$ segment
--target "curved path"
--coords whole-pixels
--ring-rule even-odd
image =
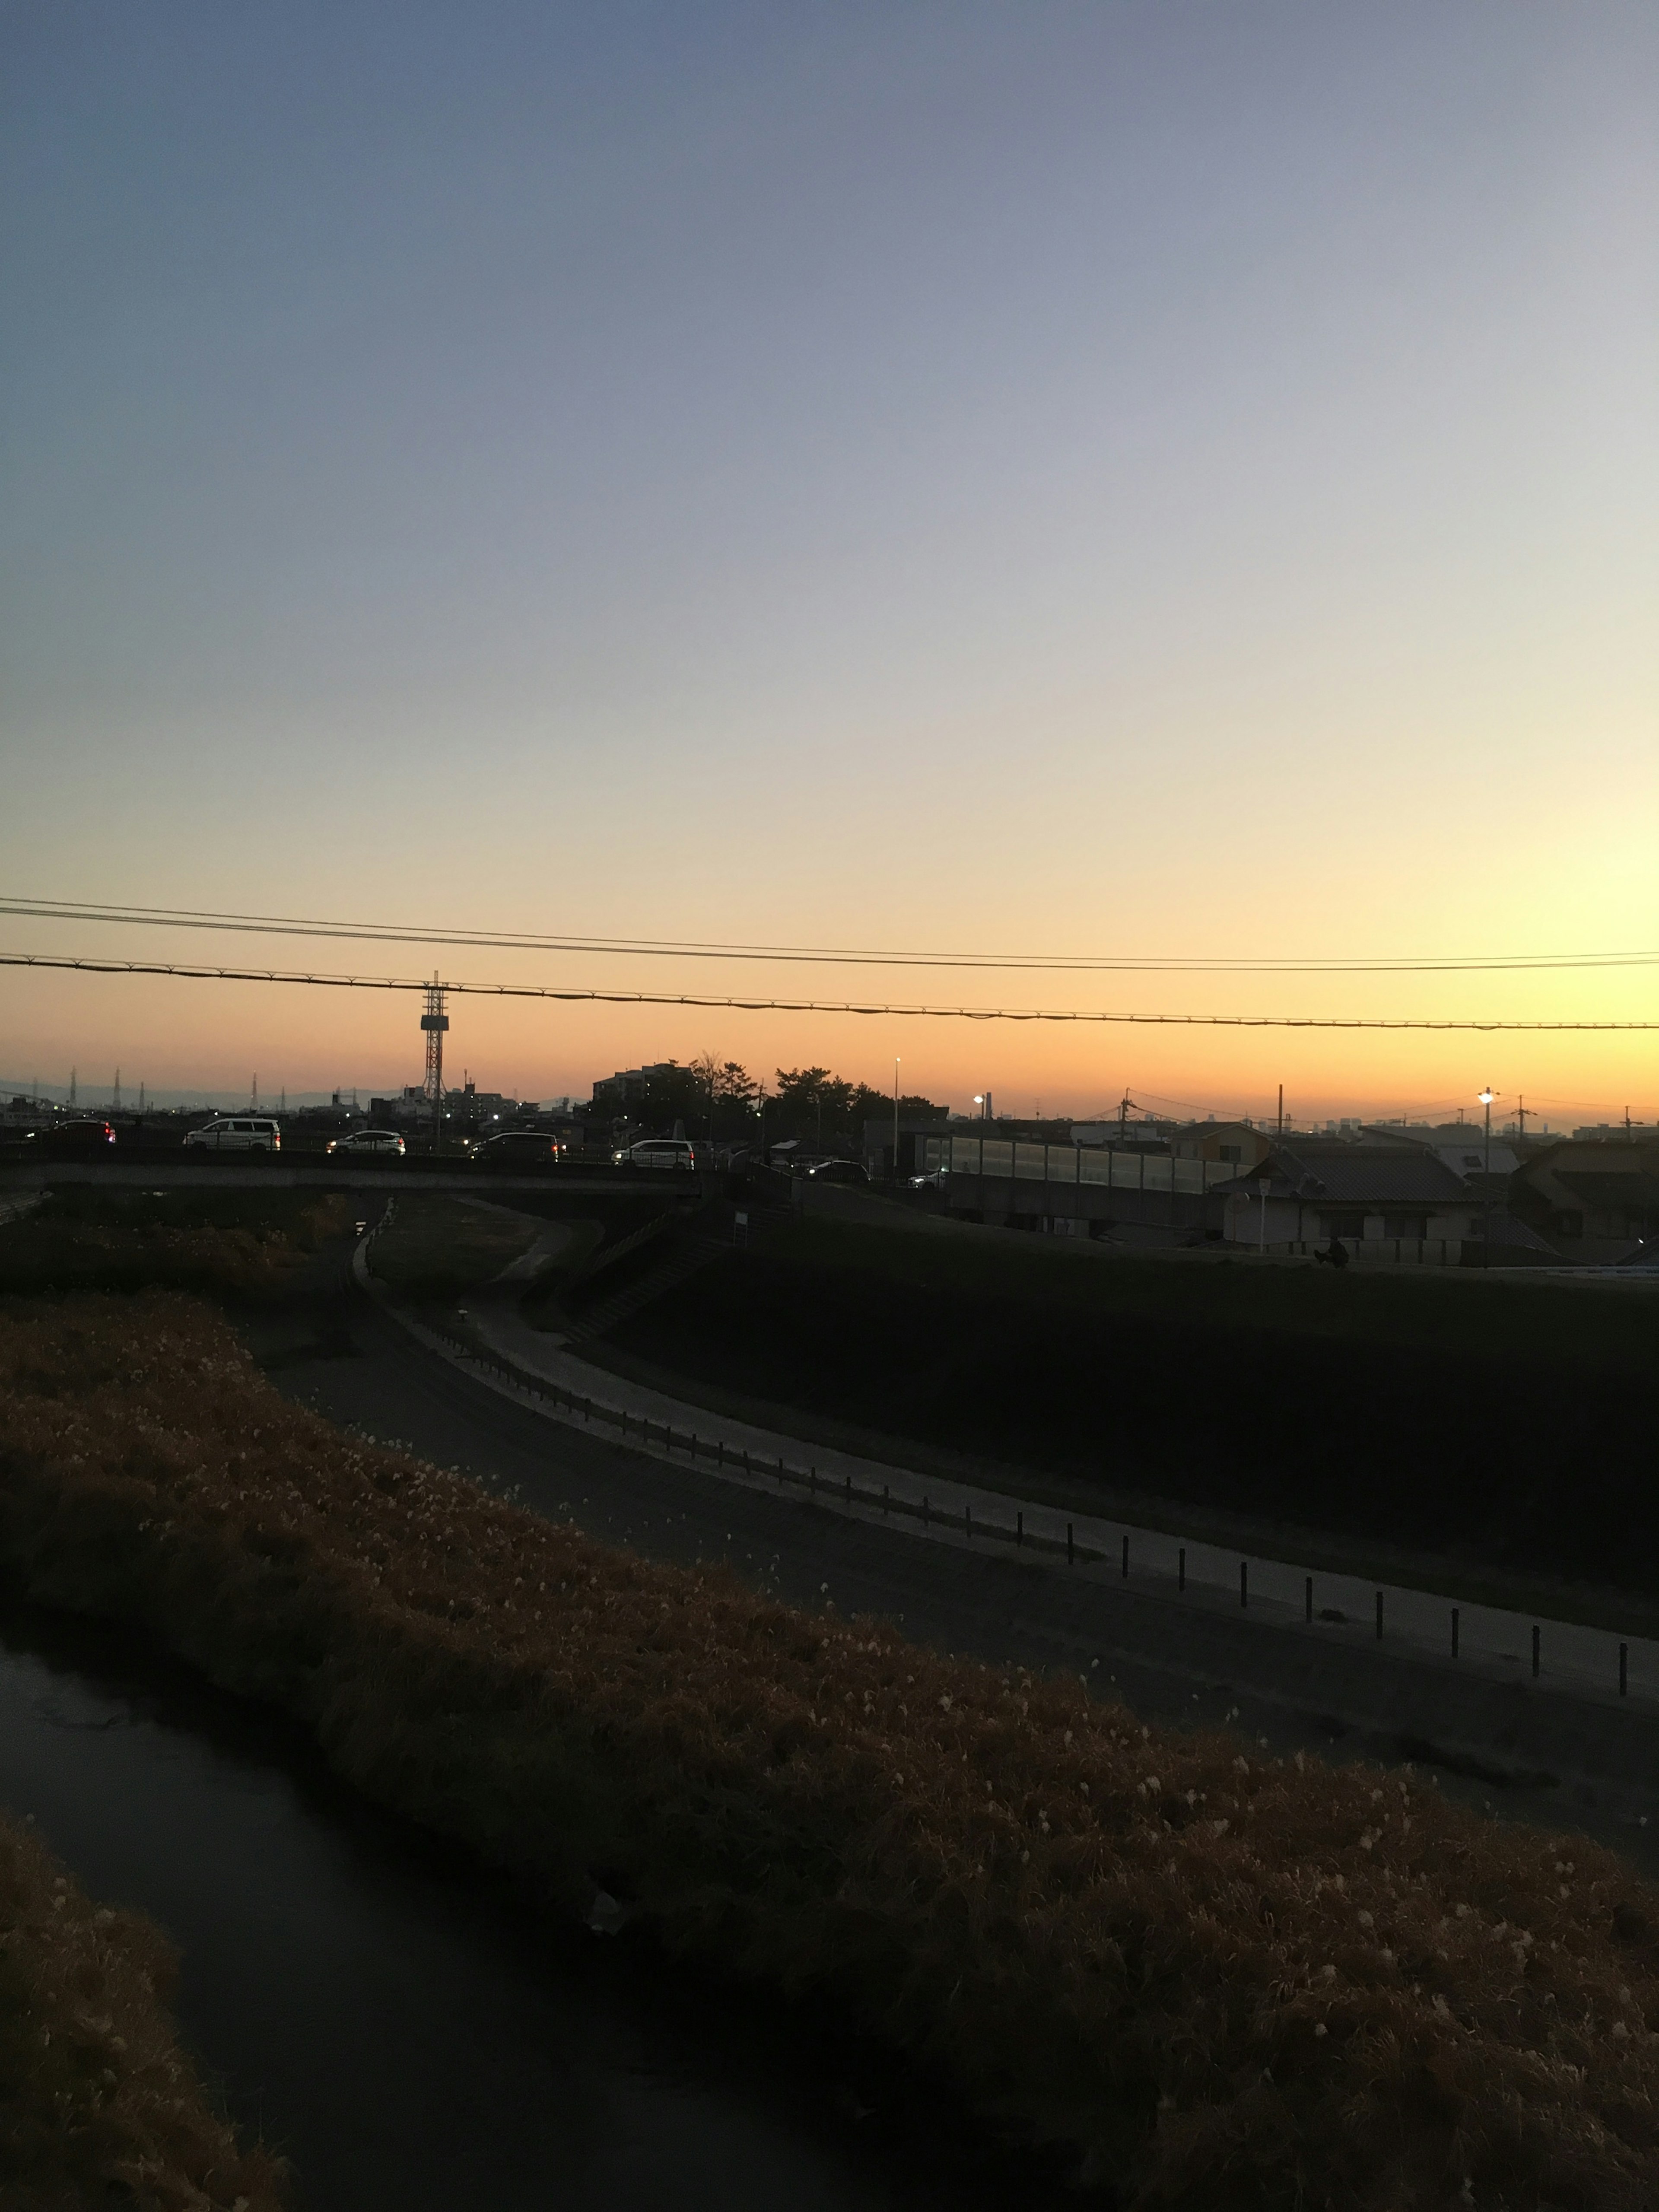
[[[1553,1680],[1506,1680],[1407,1644],[1322,1636],[1288,1608],[1237,1611],[1237,1595],[1120,1575],[1115,1568],[1036,1560],[1007,1547],[928,1537],[868,1511],[844,1512],[794,1493],[720,1479],[705,1467],[560,1419],[422,1343],[347,1277],[284,1321],[251,1327],[249,1338],[277,1384],[331,1417],[465,1473],[544,1514],[572,1518],[592,1534],[669,1562],[726,1558],[746,1579],[792,1601],[893,1618],[914,1638],[991,1661],[1073,1668],[1152,1720],[1232,1727],[1276,1750],[1416,1759],[1431,1766],[1443,1787],[1529,1821],[1586,1829],[1659,1875],[1659,1711],[1649,1699],[1611,1700]]]

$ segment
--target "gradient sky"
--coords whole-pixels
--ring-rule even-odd
[[[9,4],[0,9],[0,888],[14,894],[609,935],[1135,954],[1445,954],[1659,946],[1659,13],[1639,5],[556,6]],[[490,1086],[553,1096],[624,1064],[714,1048],[759,1071],[811,1060],[959,1102],[988,1082],[1009,1108],[1087,1111],[1119,1094],[1260,1108],[1281,1079],[1300,1114],[1439,1107],[1492,1082],[1580,1117],[1659,1107],[1655,1040],[1035,1030],[830,1017],[458,1006],[452,1056]],[[407,1000],[0,973],[0,1074],[225,1089],[416,1080],[421,1045]],[[902,998],[1149,1009],[1654,1018],[1654,971],[1494,978],[885,978]],[[480,951],[442,957],[467,978],[750,991],[752,970]],[[7,921],[0,946],[204,957],[213,939]],[[264,961],[419,975],[435,957],[267,940]],[[777,969],[776,991],[865,996],[882,978]]]

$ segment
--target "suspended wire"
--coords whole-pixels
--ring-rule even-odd
[[[1615,952],[1403,957],[1277,958],[948,952],[934,954],[909,951],[476,931],[198,910],[26,899],[0,895],[0,915],[357,941],[644,957],[905,968],[1061,973],[1317,974],[1322,975],[1538,972],[1659,967],[1659,950]]]
[[[435,988],[454,994],[575,1003],[654,1006],[763,1012],[832,1014],[975,1021],[1291,1030],[1573,1032],[1643,1032],[1659,1030],[1659,1022],[1582,1021],[1216,1014],[1176,1014],[1085,1010],[998,1008],[708,995],[445,981]],[[434,988],[432,980],[351,975],[38,954],[0,954],[0,966],[113,975],[143,975],[415,993]]]

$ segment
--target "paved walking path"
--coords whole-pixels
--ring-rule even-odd
[[[1261,1623],[1307,1623],[1310,1570],[1292,1561],[1267,1559],[1106,1516],[1087,1515],[807,1443],[782,1431],[718,1413],[594,1366],[554,1336],[533,1330],[511,1300],[483,1297],[470,1302],[465,1315],[475,1334],[511,1372],[483,1376],[519,1396],[514,1375],[582,1401],[574,1411],[539,1401],[551,1418],[576,1421],[615,1419],[634,1432],[641,1448],[684,1461],[693,1452],[702,1471],[753,1487],[776,1487],[782,1468],[793,1491],[805,1475],[822,1504],[876,1520],[902,1511],[902,1527],[942,1541],[1008,1549],[1016,1528],[1034,1565],[1075,1559],[1074,1572],[1121,1577],[1127,1550],[1128,1576],[1139,1592],[1240,1608]],[[1618,1705],[1620,1653],[1625,1646],[1629,1702],[1659,1703],[1659,1642],[1454,1599],[1352,1575],[1312,1571],[1312,1634],[1352,1646],[1375,1644],[1380,1596],[1384,1644],[1450,1658],[1455,1606],[1459,1662],[1485,1674],[1523,1683],[1532,1679],[1534,1630],[1538,1631],[1540,1681]],[[441,1355],[478,1370],[461,1343],[397,1316]],[[374,1288],[360,1246],[356,1268],[360,1280]]]

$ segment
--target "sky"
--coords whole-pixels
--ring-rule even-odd
[[[1659,948],[1659,14],[1643,5],[723,5],[6,4],[0,7],[0,890],[12,896],[615,939],[1105,957],[1409,959]],[[940,1098],[1084,1115],[1120,1097],[1320,1115],[1454,1109],[1486,1084],[1575,1119],[1659,1109],[1655,1037],[1149,1028],[458,1000],[450,1061],[518,1096],[578,1094],[614,1067],[714,1050],[759,1073],[808,1063]],[[4,916],[0,949],[652,991],[1116,1012],[1610,1020],[1659,1018],[1655,969],[1460,975],[972,974],[248,938]],[[417,1005],[397,994],[0,969],[0,1076],[222,1093],[418,1080]]]

